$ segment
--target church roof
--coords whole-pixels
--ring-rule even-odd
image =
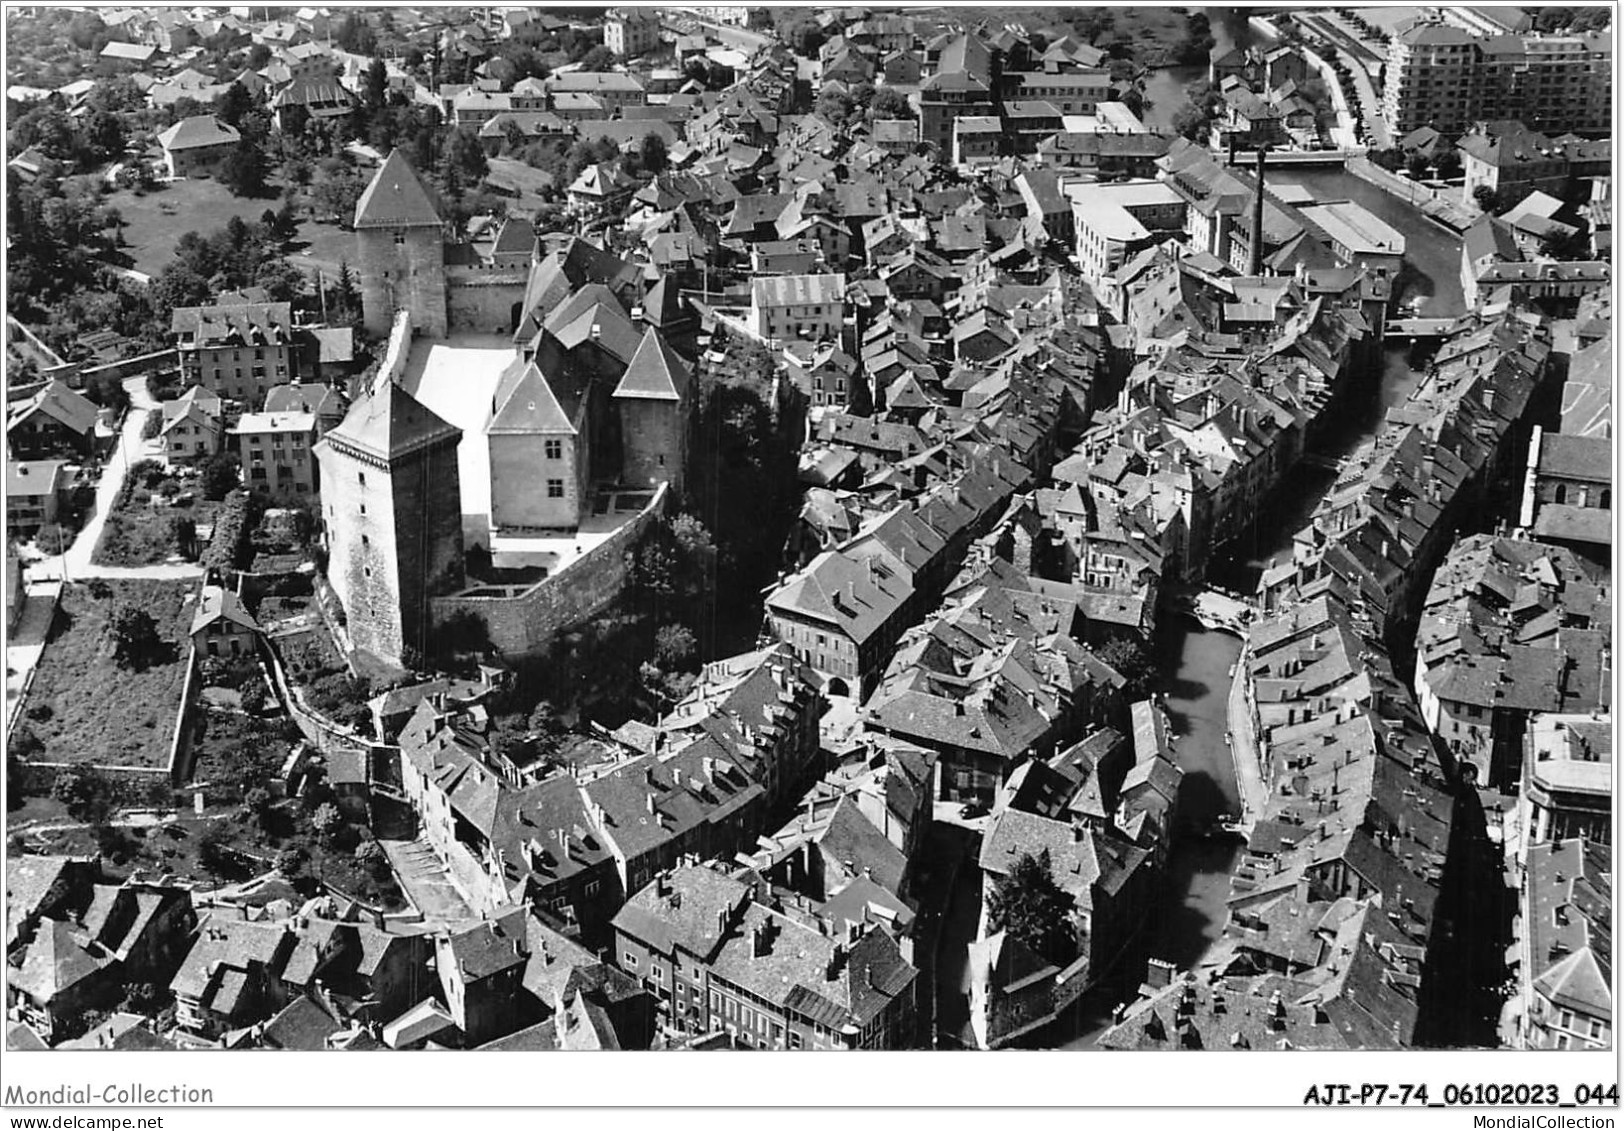
[[[669,346],[657,330],[648,327],[613,395],[617,398],[629,398],[682,401],[690,376],[687,365]]]
[[[382,390],[377,390],[357,401],[341,423],[326,434],[322,442],[382,460],[398,459],[443,440],[457,441],[462,431],[436,415],[399,386],[392,383]]]
[[[358,229],[373,227],[439,226],[441,222],[436,206],[402,151],[396,148],[379,169],[357,203],[354,227]]]
[[[533,361],[526,362],[521,356],[512,363],[499,379],[492,418],[487,428],[487,434],[576,433],[572,422],[540,369]]]

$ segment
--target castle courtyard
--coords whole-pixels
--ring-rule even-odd
[[[458,448],[458,470],[463,508],[463,532],[466,545],[489,546],[491,505],[490,462],[484,430],[489,419],[493,399],[501,373],[514,357],[514,348],[508,335],[461,333],[442,340],[417,339],[412,344],[401,380],[402,387],[430,410],[463,431]]]

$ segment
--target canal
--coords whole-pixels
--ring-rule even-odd
[[[1203,65],[1154,68],[1147,73],[1143,85],[1143,93],[1146,105],[1142,119],[1152,131],[1171,133],[1173,117],[1186,101],[1185,87],[1191,82],[1208,77],[1208,69]],[[1221,56],[1237,45],[1244,47],[1273,41],[1242,17],[1238,17],[1233,9],[1210,7],[1205,9],[1215,43],[1214,52]]]
[[[1164,678],[1165,705],[1175,736],[1175,757],[1184,772],[1183,803],[1195,827],[1241,809],[1234,767],[1226,737],[1230,672],[1241,656],[1240,639],[1204,629],[1188,616],[1164,618],[1158,642],[1158,657]],[[1183,837],[1174,844],[1159,910],[1145,954],[1187,969],[1200,962],[1225,927],[1230,877],[1242,850],[1238,843]],[[1320,199],[1355,199],[1407,235],[1407,250],[1431,285],[1425,314],[1443,317],[1465,312],[1457,274],[1443,269],[1444,262],[1459,256],[1459,240],[1406,205],[1341,170],[1282,172],[1280,180],[1307,184]],[[1245,593],[1253,592],[1264,565],[1290,553],[1292,536],[1304,526],[1337,477],[1335,471],[1301,465],[1289,476],[1289,487],[1264,508],[1265,518],[1225,548],[1207,571],[1213,583]],[[1313,453],[1330,461],[1343,460],[1380,431],[1390,410],[1412,395],[1424,375],[1425,355],[1413,355],[1410,342],[1394,341],[1383,351],[1380,374],[1358,374],[1352,396],[1318,440]],[[1091,1049],[1109,1025],[1114,1002],[1132,999],[1143,966],[1136,966],[1115,986],[1100,989],[1083,1002],[1064,1049]]]
[[[1308,189],[1316,201],[1351,200],[1399,231],[1405,237],[1406,267],[1400,281],[1398,303],[1409,314],[1408,303],[1420,298],[1419,317],[1454,317],[1465,313],[1466,307],[1461,281],[1461,237],[1422,215],[1419,210],[1340,168],[1296,168],[1271,169],[1266,175],[1270,184],[1298,185]]]

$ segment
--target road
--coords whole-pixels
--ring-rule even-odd
[[[1369,74],[1359,59],[1346,52],[1342,57],[1348,61],[1350,73],[1358,90],[1366,133],[1367,143],[1372,150],[1383,150],[1393,146],[1393,138],[1389,125],[1380,113],[1380,97]]]
[[[126,379],[123,384],[131,399],[131,407],[125,418],[118,444],[103,470],[97,486],[93,513],[65,554],[47,557],[32,563],[27,570],[30,581],[107,579],[114,580],[187,580],[202,577],[202,567],[194,563],[163,564],[139,567],[113,567],[94,564],[91,559],[109,514],[116,503],[130,467],[145,455],[147,445],[142,435],[149,413],[159,409],[159,403],[149,395],[145,375]]]
[[[1244,647],[1235,665],[1228,704],[1229,735],[1238,791],[1242,803],[1243,821],[1249,829],[1264,813],[1268,799],[1268,791],[1261,774],[1261,763],[1257,739],[1246,697],[1248,651]]]
[[[60,581],[29,584],[26,589],[24,606],[15,627],[8,635],[6,643],[6,733],[9,734],[19,706],[41,656],[61,592]]]

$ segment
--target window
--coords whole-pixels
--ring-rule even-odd
[[[563,498],[565,494],[564,487],[564,481],[561,479],[549,479],[547,482],[547,497],[551,499],[559,499]]]
[[[623,952],[623,964],[629,969],[635,969],[638,965],[638,958],[631,952]]]
[[[364,472],[358,472],[358,483],[363,486],[364,486],[366,482]]]
[[[549,460],[557,460],[563,458],[563,445],[561,440],[555,439],[547,439],[544,444],[545,452],[545,457]]]
[[[397,245],[404,245],[406,241],[405,230],[396,230],[393,234],[393,242]]]

